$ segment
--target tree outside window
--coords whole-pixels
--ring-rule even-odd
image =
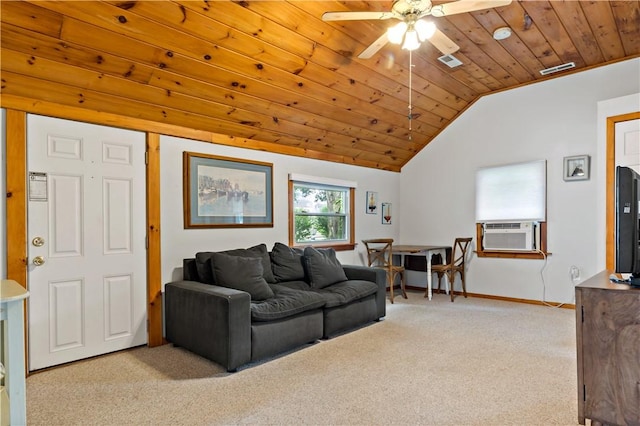
[[[315,245],[330,246],[334,244],[352,243],[351,226],[352,220],[351,204],[352,188],[338,187],[299,182],[293,182],[290,186],[292,204],[290,211],[293,221],[293,238],[289,237],[292,245]]]

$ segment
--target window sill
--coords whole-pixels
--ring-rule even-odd
[[[333,244],[329,243],[321,244],[314,244],[310,243],[310,244],[301,245],[297,245],[294,247],[303,249],[304,247],[311,246],[315,248],[321,248],[323,249],[328,248],[332,248],[336,251],[347,251],[355,249],[355,244],[349,243],[337,243]]]
[[[551,255],[552,253],[544,252],[546,253],[535,251],[483,251],[474,251],[479,258],[483,257],[490,258],[505,258],[528,259],[543,259],[546,257]]]

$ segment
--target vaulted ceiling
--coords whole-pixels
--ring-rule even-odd
[[[393,1],[172,1],[1,1],[1,50],[2,106],[10,106],[18,100],[53,103],[65,107],[81,108],[209,132],[221,143],[397,171],[478,98],[483,95],[630,58],[640,56],[640,1],[513,1],[510,5],[432,19],[440,30],[461,48],[452,55],[463,63],[453,69],[437,59],[443,54],[427,41],[411,53],[389,43],[368,60],[357,57],[396,20],[324,22],[321,15],[327,11],[390,11]],[[573,62],[576,69],[543,76],[539,70]],[[512,29],[511,37],[497,41],[492,36],[495,29],[506,26]]]

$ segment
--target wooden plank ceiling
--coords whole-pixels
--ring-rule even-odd
[[[223,135],[231,141],[241,140],[244,147],[397,171],[478,98],[487,94],[567,74],[567,70],[544,78],[539,70],[573,61],[578,71],[640,55],[640,1],[514,1],[507,6],[433,19],[439,29],[461,47],[454,54],[464,65],[451,69],[436,59],[442,54],[426,41],[413,53],[410,79],[409,53],[389,43],[370,59],[357,59],[358,54],[376,40],[396,20],[322,22],[324,11],[390,11],[393,1],[168,1],[1,1],[1,51],[2,105],[9,108],[15,99],[54,103],[63,107],[78,107]],[[505,26],[512,28],[513,36],[499,42],[491,38],[494,29]],[[413,115],[409,123],[409,99]]]

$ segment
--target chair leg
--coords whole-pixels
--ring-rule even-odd
[[[460,273],[462,286],[463,292],[464,297],[467,298],[466,285],[465,279],[465,275],[464,270],[461,270]]]
[[[454,300],[454,293],[453,289],[454,285],[455,273],[453,269],[452,269],[448,275],[449,283],[449,292],[451,300],[452,303]]]
[[[426,288],[425,287],[425,292],[423,297],[426,298],[428,297],[428,284]],[[439,294],[440,284],[440,276],[438,272],[438,279],[439,277],[438,286],[438,292]],[[429,279],[429,277],[426,278]],[[431,278],[433,278],[432,276]],[[432,273],[433,275],[433,272]]]
[[[452,287],[450,283],[451,280],[449,278],[449,272],[445,272],[447,273],[444,273],[446,279],[445,282],[445,292],[448,294],[452,293],[451,292],[451,288],[449,287]]]
[[[405,299],[408,299],[406,292],[406,285],[405,274],[403,271],[401,274],[400,272],[401,282],[401,286],[402,294]]]
[[[390,301],[393,305],[394,301],[394,296],[393,292],[394,288],[394,278],[393,274],[388,274],[388,278],[390,295]]]

